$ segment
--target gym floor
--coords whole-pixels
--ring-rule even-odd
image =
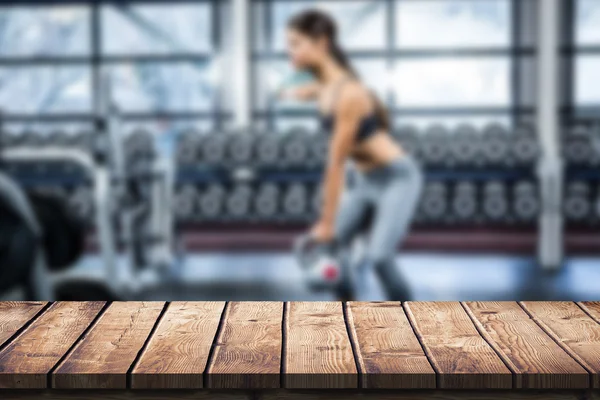
[[[512,299],[531,300],[600,300],[600,271],[598,258],[577,257],[568,259],[562,270],[555,272],[542,272],[532,258],[499,254],[477,255],[408,253],[398,257],[398,263],[412,290],[414,300],[508,300]],[[303,286],[299,268],[288,252],[266,253],[262,252],[233,254],[213,253],[191,254],[187,256],[183,270],[183,281],[189,283],[187,287],[165,285],[160,290],[142,293],[138,298],[146,300],[329,300],[334,298],[330,293],[313,293]],[[99,268],[100,262],[96,256],[85,258],[78,268],[87,269]],[[385,300],[384,295],[378,283],[373,281],[369,300]]]

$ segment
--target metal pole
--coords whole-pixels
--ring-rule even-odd
[[[558,93],[559,89],[559,76],[558,72],[560,60],[559,25],[560,0],[544,0],[538,2],[539,27],[538,36],[538,61],[537,65],[538,87],[537,122],[539,138],[542,150],[542,156],[538,166],[538,171],[541,189],[540,193],[542,206],[538,229],[538,259],[543,269],[554,270],[560,268],[563,258],[563,227],[562,204],[563,166],[561,157],[559,133],[560,125]]]
[[[249,26],[250,4],[250,0],[233,0],[232,20],[233,30],[231,44],[231,59],[232,77],[231,81],[233,90],[233,102],[234,124],[238,127],[244,127],[250,125],[251,121],[250,98],[250,31]]]

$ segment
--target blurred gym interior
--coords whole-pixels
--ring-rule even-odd
[[[314,300],[335,298],[331,291],[311,288],[291,250],[294,238],[305,232],[317,216],[328,137],[319,133],[316,105],[280,100],[277,93],[292,73],[285,52],[285,31],[288,18],[303,9],[316,8],[329,12],[339,24],[341,40],[360,76],[385,101],[393,120],[392,136],[417,158],[426,174],[426,183],[409,236],[398,250],[397,260],[416,300],[600,300],[600,0],[319,0],[32,1],[20,0],[0,3],[0,299],[115,300]],[[372,300],[385,299],[378,282],[372,282]]]

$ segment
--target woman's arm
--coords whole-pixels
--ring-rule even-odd
[[[361,117],[365,108],[366,101],[364,91],[357,85],[347,85],[340,97],[335,113],[335,126],[329,149],[324,181],[324,200],[320,220],[313,229],[313,235],[317,240],[328,241],[333,239],[335,220],[340,199],[344,184],[344,165],[346,160],[350,155],[358,129]]]
[[[318,98],[321,89],[321,85],[315,82],[297,86],[295,86],[283,89],[280,93],[280,97],[283,99],[287,99],[305,101],[313,100]]]

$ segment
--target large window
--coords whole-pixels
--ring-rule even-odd
[[[396,122],[425,123],[437,121],[486,123],[492,120],[509,123],[516,114],[531,112],[531,105],[525,100],[534,89],[521,89],[523,85],[531,86],[532,79],[527,79],[526,66],[532,64],[533,44],[527,29],[515,29],[526,18],[521,15],[532,7],[536,0],[379,0],[317,1],[253,0],[254,34],[253,56],[256,82],[254,90],[254,111],[256,119],[277,128],[294,122],[312,126],[316,108],[277,100],[275,93],[292,73],[285,57],[285,30],[287,21],[291,15],[308,8],[318,8],[331,14],[339,23],[341,42],[364,81],[381,96],[396,117]]]
[[[574,36],[575,44],[575,78],[574,97],[575,105],[579,107],[592,108],[597,111],[600,106],[600,86],[599,82],[600,70],[600,3],[596,0],[577,0],[575,6]]]
[[[33,121],[51,114],[53,119],[90,116],[99,108],[99,91],[105,84],[102,80],[106,77],[110,78],[112,97],[126,117],[140,121],[146,118],[164,122],[166,118],[170,120],[197,120],[204,127],[215,126],[227,118],[229,111],[220,87],[224,73],[220,60],[221,43],[228,30],[224,28],[229,12],[229,2],[214,0],[202,0],[191,2],[115,2],[40,6],[35,4],[0,6],[0,108],[9,119]]]
[[[0,109],[6,114],[30,114],[43,113],[47,114],[92,112],[91,82],[91,65],[80,62],[90,57],[90,11],[88,7],[81,6],[28,7],[1,6],[0,11],[0,59],[4,62],[0,63]],[[32,59],[42,60],[49,59],[48,63],[28,62]]]

